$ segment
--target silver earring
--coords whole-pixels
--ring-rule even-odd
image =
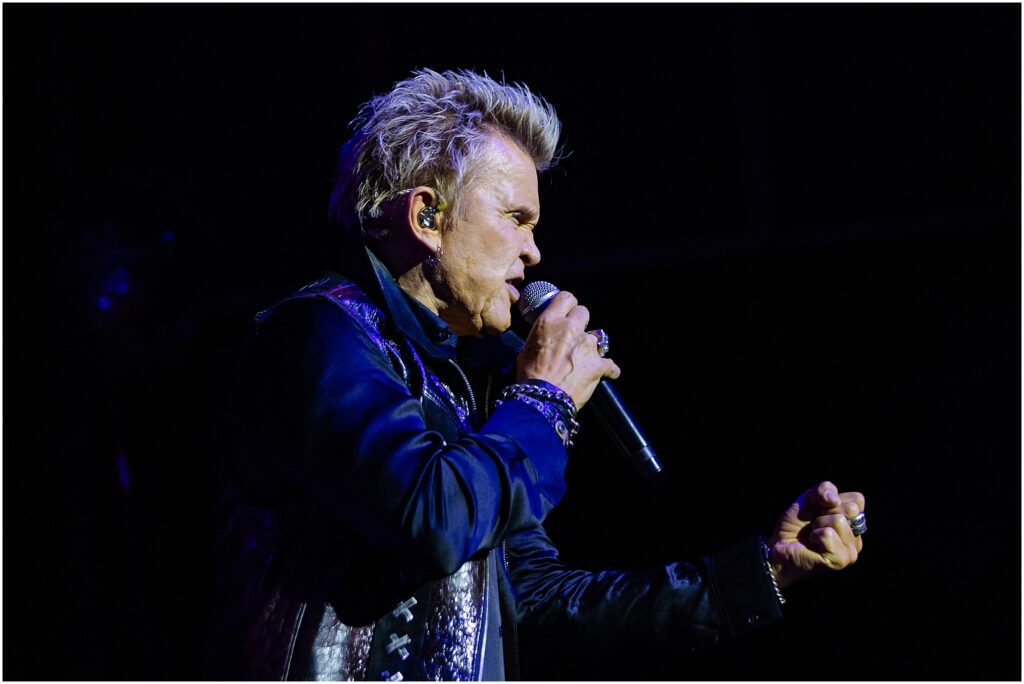
[[[443,247],[439,245],[436,251],[427,258],[428,263],[433,267],[437,267],[439,265],[444,254]]]

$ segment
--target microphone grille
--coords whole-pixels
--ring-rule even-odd
[[[560,290],[551,283],[543,281],[535,281],[528,284],[522,289],[518,305],[520,313],[528,323],[532,324],[547,304]]]

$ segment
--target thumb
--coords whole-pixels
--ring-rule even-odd
[[[831,481],[824,481],[818,485],[813,490],[809,490],[809,495],[808,500],[817,505],[823,510],[829,510],[837,507],[841,505],[841,500],[838,489]]]

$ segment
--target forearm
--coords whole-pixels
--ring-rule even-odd
[[[697,651],[781,617],[781,611],[765,572],[758,537],[694,563],[671,563],[645,571],[585,571],[568,569],[559,562],[556,551],[539,527],[510,539],[509,552],[512,579],[516,591],[520,622],[524,630],[541,632],[558,643],[590,644],[589,655],[620,647],[624,638],[649,650],[675,654]]]

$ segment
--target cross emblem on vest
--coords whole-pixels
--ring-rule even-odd
[[[392,615],[396,618],[400,616],[404,617],[407,623],[413,621],[413,615],[410,609],[416,605],[417,601],[415,597],[412,597],[401,603],[392,611]]]
[[[408,659],[409,653],[405,646],[410,644],[412,640],[408,635],[403,635],[400,637],[393,633],[389,637],[389,643],[385,645],[385,649],[388,654],[390,654],[397,650],[402,660]]]

